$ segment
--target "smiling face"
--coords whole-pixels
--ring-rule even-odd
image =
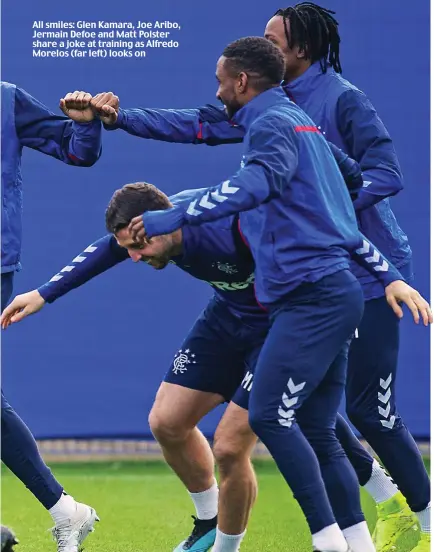
[[[306,57],[304,52],[303,52],[296,43],[292,48],[289,47],[288,40],[285,30],[285,24],[287,29],[289,38],[291,41],[291,32],[289,22],[285,20],[282,16],[278,15],[271,18],[268,23],[264,32],[264,37],[280,49],[284,56],[285,60],[285,74],[284,78],[285,82],[289,82],[302,74],[307,70],[311,63]]]
[[[222,102],[225,107],[226,112],[230,120],[240,108],[246,103],[247,75],[243,72],[237,75],[229,71],[226,65],[226,58],[222,55],[218,61],[216,71],[216,78],[219,84],[216,96],[218,100]]]
[[[162,270],[168,265],[172,255],[173,247],[173,242],[170,235],[152,238],[148,241],[139,243],[133,241],[127,227],[118,231],[115,236],[117,241],[120,246],[126,248],[131,258],[134,262],[145,262],[157,270]]]

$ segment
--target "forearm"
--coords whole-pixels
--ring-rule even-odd
[[[56,115],[35,98],[23,90],[16,88],[15,93],[15,126],[18,137],[22,146],[31,148],[69,164],[87,166],[94,164],[101,154],[101,143],[102,125],[98,118],[88,123],[76,123],[67,117],[60,115]]]
[[[67,155],[68,159],[72,159],[73,163],[83,166],[91,166],[99,159],[102,149],[102,126],[99,119],[95,119],[88,123],[72,123],[72,132],[67,147]]]
[[[372,243],[372,242],[361,233],[359,233],[360,237],[360,242],[356,249],[352,252],[352,259],[365,269],[371,274],[375,276],[378,281],[380,281],[385,288],[394,281],[399,280],[406,281],[401,274],[382,254]]]
[[[384,199],[395,195],[403,189],[403,183],[401,175],[399,173],[386,169],[375,168],[363,171],[363,187],[359,192],[357,197],[354,202],[355,211],[360,211],[371,207]]]
[[[243,131],[231,125],[223,110],[212,106],[206,106],[201,108],[172,110],[173,109],[149,109],[145,108],[127,109],[119,109],[117,121],[114,125],[104,125],[107,130],[121,129],[135,136],[147,139],[176,143],[202,144],[215,145],[241,142],[244,135]]]
[[[259,165],[252,165],[238,172],[236,176],[214,187],[190,192],[190,200],[180,203],[174,207],[165,211],[148,212],[143,215],[144,226],[146,234],[149,238],[159,235],[168,234],[185,225],[198,225],[229,216],[236,213],[252,209],[270,198],[270,189],[265,174],[265,169]]]
[[[355,90],[349,90],[339,98],[337,106],[337,118],[339,130],[348,154],[359,163],[363,175],[364,185],[355,203],[356,210],[366,209],[386,198],[394,195],[403,189],[403,181],[402,174],[394,146],[390,136],[372,104],[362,92]]]
[[[73,289],[77,288],[102,273],[129,257],[126,250],[117,245],[115,238],[111,235],[107,235],[89,246],[77,256],[66,266],[46,283],[38,288],[38,292],[46,302],[51,303],[60,297],[66,294]]]
[[[363,186],[363,178],[360,165],[353,159],[332,143],[328,142],[330,148],[334,156],[352,198],[354,202]]]

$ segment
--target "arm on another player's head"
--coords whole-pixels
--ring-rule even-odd
[[[91,104],[94,109],[103,122],[106,129],[111,130],[121,129],[131,134],[142,138],[175,143],[182,143],[216,145],[236,143],[242,142],[244,133],[241,129],[231,124],[223,107],[208,105],[194,109],[183,109],[119,108],[119,98],[111,93],[99,93],[92,99]]]
[[[381,282],[385,289],[386,298],[389,304],[399,318],[403,318],[403,313],[400,303],[406,304],[413,316],[415,323],[419,323],[421,314],[424,325],[427,325],[433,321],[432,313],[429,304],[419,293],[419,292],[407,284],[399,271],[382,254],[367,237],[360,233],[360,243],[352,254],[352,258],[361,266],[373,275]]]
[[[187,224],[198,225],[252,209],[280,195],[284,187],[288,185],[297,167],[298,161],[298,145],[295,131],[277,117],[267,117],[255,122],[250,129],[248,140],[249,147],[244,157],[244,166],[232,177],[217,186],[198,190],[193,193],[190,201],[163,211],[148,212],[132,221],[130,228],[133,237],[141,239],[145,234],[149,237],[170,233]]]
[[[351,157],[359,163],[363,172],[364,186],[360,192],[354,205],[356,210],[363,210],[388,197],[395,195],[403,189],[403,178],[394,146],[388,132],[371,103],[363,92],[351,89],[340,96],[337,106],[337,118],[339,130]]]
[[[19,87],[15,89],[15,123],[17,135],[22,145],[36,150],[69,164],[79,166],[91,166],[97,161],[101,154],[101,136],[102,132],[101,123],[95,116],[90,107],[90,95],[83,92],[70,94],[65,97],[79,98],[79,105],[71,105],[69,110],[61,103],[61,107],[68,116],[56,115],[40,102]],[[83,96],[84,102],[80,101]]]
[[[62,296],[130,257],[127,250],[119,246],[114,236],[110,234],[100,239],[89,246],[46,283],[36,290],[17,296],[3,312],[1,318],[1,324],[4,330],[12,323],[18,322],[27,316],[39,311],[47,303],[51,303]]]

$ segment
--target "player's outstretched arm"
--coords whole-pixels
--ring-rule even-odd
[[[383,255],[370,241],[367,237],[360,233],[360,243],[353,253],[352,258],[361,266],[376,277],[381,282],[385,289],[386,298],[390,306],[399,318],[403,318],[402,302],[406,305],[412,313],[415,323],[418,324],[421,316],[425,326],[433,322],[433,317],[431,309],[428,303],[419,293],[419,292],[406,283],[402,275]]]
[[[90,95],[83,92],[76,92],[68,95],[60,101],[60,107],[67,116],[55,115],[45,106],[22,89],[16,87],[15,96],[15,120],[17,135],[22,145],[31,148],[58,159],[65,163],[78,166],[91,166],[97,161],[101,154],[101,140],[102,128],[101,123],[90,107]]]
[[[114,236],[109,234],[91,244],[45,284],[38,288],[38,292],[46,302],[51,303],[72,290],[77,288],[121,262],[129,258],[127,250],[119,246]]]
[[[107,130],[121,129],[132,135],[147,139],[176,143],[182,143],[216,145],[236,143],[242,142],[244,135],[244,131],[230,123],[223,107],[208,105],[194,109],[161,109],[139,108],[123,109],[119,107],[119,98],[110,92],[98,94],[92,98],[91,105],[95,112],[102,121]]]
[[[287,126],[283,127],[279,118],[269,117],[253,124],[249,132],[249,148],[245,154],[242,168],[232,177],[217,186],[191,191],[191,199],[164,211],[149,211],[143,215],[132,219],[129,228],[132,238],[137,240],[170,233],[185,225],[198,225],[252,209],[280,195],[285,187],[289,184],[298,164],[298,139],[294,130]]]
[[[4,311],[1,317],[1,324],[4,330],[11,324],[20,321],[27,316],[37,312],[47,303],[51,303],[62,296],[123,261],[129,257],[127,250],[119,246],[113,235],[107,235],[89,246],[46,283],[36,290],[17,296]]]

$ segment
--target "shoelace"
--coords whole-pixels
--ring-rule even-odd
[[[57,542],[58,548],[58,552],[62,552],[64,550],[68,547],[69,543],[68,541],[72,534],[69,527],[61,528],[63,527],[55,527],[52,531],[53,538]]]
[[[191,517],[193,518],[194,522],[194,527],[192,532],[186,541],[184,546],[188,546],[192,545],[195,541],[200,532],[200,524],[201,520],[199,520],[196,516],[192,515]]]

